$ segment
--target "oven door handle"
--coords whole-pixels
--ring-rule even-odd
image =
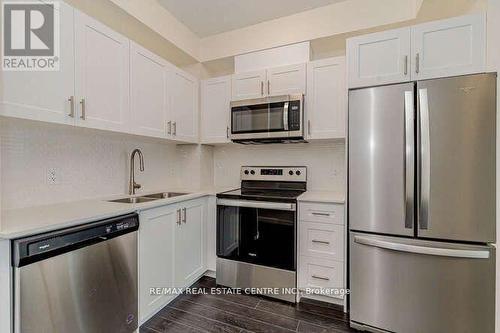
[[[258,201],[244,200],[222,199],[217,199],[217,205],[222,206],[241,207],[254,208],[258,208],[275,210],[292,211],[296,211],[296,204],[292,203],[284,203],[272,202]]]

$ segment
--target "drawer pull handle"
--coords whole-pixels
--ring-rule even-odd
[[[312,275],[312,278],[322,280],[327,281],[331,280],[327,277],[324,277],[320,276]]]
[[[322,213],[316,212],[312,212],[312,215],[319,216],[328,216],[329,218],[330,214],[328,213]]]
[[[317,243],[329,245],[331,243],[327,241],[316,240],[312,240],[313,243]]]

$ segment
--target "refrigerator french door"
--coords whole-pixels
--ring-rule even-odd
[[[496,74],[478,74],[353,90],[349,91],[349,200],[351,319],[354,326],[362,329],[401,332],[494,332],[495,250],[489,243],[495,243],[495,206]]]

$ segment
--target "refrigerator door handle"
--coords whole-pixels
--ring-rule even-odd
[[[419,89],[420,121],[420,195],[419,218],[419,229],[428,229],[429,219],[429,203],[430,181],[430,139],[429,116],[428,94],[427,89]]]
[[[360,236],[354,236],[354,242],[359,244],[381,248],[395,251],[427,255],[449,257],[463,258],[476,259],[488,259],[490,255],[488,250],[483,250],[456,249],[448,248],[441,248],[422,246],[401,243]]]
[[[404,208],[405,216],[405,228],[412,229],[414,222],[414,146],[414,116],[415,112],[414,105],[414,95],[413,91],[405,91],[405,148],[404,160],[405,167],[404,176],[405,210]]]

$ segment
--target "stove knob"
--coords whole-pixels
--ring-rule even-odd
[[[301,173],[298,169],[296,172],[297,177],[298,176],[302,175],[301,174]]]
[[[253,170],[252,169],[250,173],[252,174],[250,175],[255,175],[255,171]]]
[[[290,174],[291,176],[294,174],[293,170],[290,170],[289,172],[289,176]]]
[[[246,170],[244,171],[245,175],[248,175],[250,173],[248,172],[250,171]]]

